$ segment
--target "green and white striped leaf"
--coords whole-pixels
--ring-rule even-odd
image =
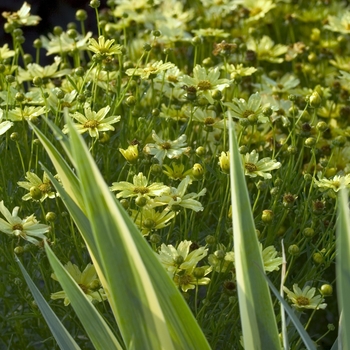
[[[337,252],[336,261],[336,269],[337,291],[339,305],[340,323],[340,335],[338,339],[340,349],[350,349],[350,335],[349,331],[350,327],[350,304],[348,298],[348,294],[350,290],[350,217],[348,195],[348,191],[344,189],[339,191],[338,200],[338,218],[336,228],[336,248]]]
[[[263,350],[267,349],[272,350],[281,348],[273,306],[269,289],[266,280],[260,271],[264,271],[263,263],[256,232],[247,188],[242,163],[241,155],[238,150],[237,142],[232,121],[229,121],[230,167],[231,193],[233,232],[235,259],[235,263],[240,314],[243,333],[243,340],[245,349]]]
[[[49,246],[45,243],[45,250],[52,268],[61,286],[64,290],[74,310],[81,322],[86,332],[96,349],[122,350],[123,348],[119,343],[107,324],[93,305],[89,300],[81,289],[59,261]]]
[[[209,349],[208,343],[182,296],[131,219],[110,191],[102,177],[82,138],[75,129],[72,122],[67,118],[71,142],[71,149],[79,178],[81,182],[81,191],[83,195],[86,213],[90,221],[101,263],[101,270],[105,272],[106,284],[110,303],[126,345],[128,349]]]
[[[37,304],[53,335],[59,346],[61,350],[77,350],[81,349],[63,325],[44,298],[28,274],[19,259],[15,255],[15,259],[19,266],[29,288]]]

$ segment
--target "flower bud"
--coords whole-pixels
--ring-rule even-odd
[[[320,291],[323,296],[331,296],[333,293],[333,289],[332,285],[328,284],[325,284],[321,286]]]
[[[264,223],[268,223],[272,222],[273,218],[273,211],[269,210],[263,210],[262,215],[262,217],[261,218]]]
[[[203,177],[204,171],[204,170],[201,164],[197,163],[195,163],[192,168],[192,174],[195,179],[201,179]]]
[[[305,228],[303,231],[304,236],[308,238],[312,238],[315,234],[315,232],[313,228],[307,227],[309,228]]]
[[[230,152],[222,152],[220,157],[219,158],[219,163],[218,163],[221,169],[224,173],[229,174],[230,170]]]
[[[121,148],[119,148],[119,150],[123,156],[129,163],[133,164],[137,161],[139,156],[138,151],[138,145],[129,145],[127,149],[125,150]]]
[[[196,279],[200,279],[204,277],[205,275],[205,268],[201,267],[196,267],[193,271],[193,275]]]
[[[322,99],[317,91],[314,91],[311,95],[309,99],[310,106],[314,108],[316,108],[320,106],[322,101]]]
[[[45,217],[46,221],[50,222],[54,222],[56,218],[56,214],[53,212],[48,212]]]
[[[30,189],[30,194],[32,198],[32,199],[36,200],[40,200],[42,197],[42,192],[38,187],[34,186],[33,185]]]
[[[294,244],[290,246],[289,246],[288,250],[289,254],[294,256],[299,254],[300,250],[298,246]]]
[[[144,196],[140,196],[135,199],[135,204],[139,207],[144,207],[147,203],[147,198],[143,197]],[[146,225],[146,221],[151,219],[147,219],[145,220],[144,220],[143,224],[146,228],[147,227]],[[152,222],[154,222],[153,219]]]

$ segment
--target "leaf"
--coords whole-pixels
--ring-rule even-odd
[[[348,301],[348,295],[350,288],[350,218],[348,198],[348,191],[344,189],[340,189],[338,197],[338,218],[336,226],[336,249],[337,253],[336,260],[336,269],[337,291],[339,306],[339,314],[341,314],[340,331],[339,343],[341,343],[341,348],[345,349],[349,349],[350,345],[350,335],[348,330],[350,329],[350,305]]]
[[[80,348],[55,314],[50,307],[36,286],[28,274],[18,258],[15,255],[15,259],[18,264],[36,302],[51,331],[59,346],[63,350],[76,350]]]
[[[240,314],[243,334],[243,340],[245,349],[265,350],[266,349],[280,349],[280,343],[275,316],[270,293],[268,286],[263,276],[260,271],[264,271],[263,263],[256,232],[242,164],[241,155],[238,150],[238,146],[232,122],[230,118],[229,124],[230,166],[231,198],[232,206],[233,237],[234,243],[235,263]]]
[[[109,327],[93,305],[72,277],[59,261],[46,242],[45,248],[49,261],[60,284],[68,297],[73,308],[80,320],[86,332],[96,349],[108,349],[112,350],[115,349],[119,350],[123,349]]]

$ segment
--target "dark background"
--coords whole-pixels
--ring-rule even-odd
[[[35,58],[35,50],[33,47],[33,41],[43,35],[47,35],[56,26],[61,26],[65,30],[69,22],[77,22],[77,29],[80,33],[80,24],[76,21],[75,16],[77,10],[82,9],[86,10],[88,14],[88,18],[85,23],[86,31],[98,32],[97,31],[95,12],[89,5],[90,0],[27,0],[26,2],[31,5],[31,14],[40,16],[41,20],[38,25],[34,26],[22,27],[26,41],[23,45],[24,52],[32,54]],[[12,50],[13,47],[11,35],[4,32],[4,25],[6,21],[1,14],[5,11],[10,12],[15,12],[19,10],[23,4],[25,0],[0,0],[0,48],[7,42]],[[43,49],[42,56],[39,62],[48,64],[52,62],[53,57],[46,57]],[[101,0],[101,5],[100,9],[106,6],[106,1]]]

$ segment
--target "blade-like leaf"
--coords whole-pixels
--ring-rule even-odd
[[[82,204],[83,202],[81,193],[79,191],[80,187],[77,178],[67,163],[59,152],[52,144],[44,134],[34,125],[30,123],[37,137],[43,145],[51,160],[54,165],[60,179],[66,191],[73,200],[82,208]],[[66,142],[65,138],[57,137],[64,145]],[[67,146],[63,148],[67,149]]]
[[[95,266],[98,272],[102,270],[104,275],[101,281],[108,292],[110,302],[125,342],[128,348],[146,348],[155,349],[160,348],[173,349],[209,349],[209,345],[188,306],[172,281],[141,234],[128,215],[110,192],[90,155],[84,142],[68,118],[67,122],[71,139],[70,147],[81,183],[81,192],[84,198],[83,207],[90,221],[95,240],[98,259],[91,257],[102,266]]]
[[[349,349],[350,345],[350,335],[349,331],[350,327],[350,304],[348,301],[348,295],[350,288],[350,218],[348,198],[348,191],[344,189],[341,189],[338,198],[338,218],[336,228],[337,233],[336,242],[337,255],[336,258],[336,269],[337,291],[339,306],[339,313],[341,314],[340,331],[340,336],[339,341],[342,345],[342,349]]]
[[[241,155],[238,150],[237,142],[232,121],[230,119],[229,124],[230,131],[229,135],[230,151],[230,169],[231,191],[232,213],[235,261],[238,294],[240,314],[243,333],[243,341],[246,349],[264,350],[265,349],[280,349],[280,342],[270,292],[267,284],[259,269],[264,271],[262,258],[258,243],[253,217],[242,164]]]
[[[80,348],[65,328],[48,304],[34,283],[28,274],[18,258],[15,255],[15,259],[18,263],[24,277],[38,306],[50,329],[59,346],[63,350],[76,350]]]
[[[115,349],[119,350],[123,349],[109,327],[78,285],[62,265],[47,244],[45,244],[45,249],[50,263],[60,284],[68,297],[73,308],[80,320],[86,332],[96,349]]]

